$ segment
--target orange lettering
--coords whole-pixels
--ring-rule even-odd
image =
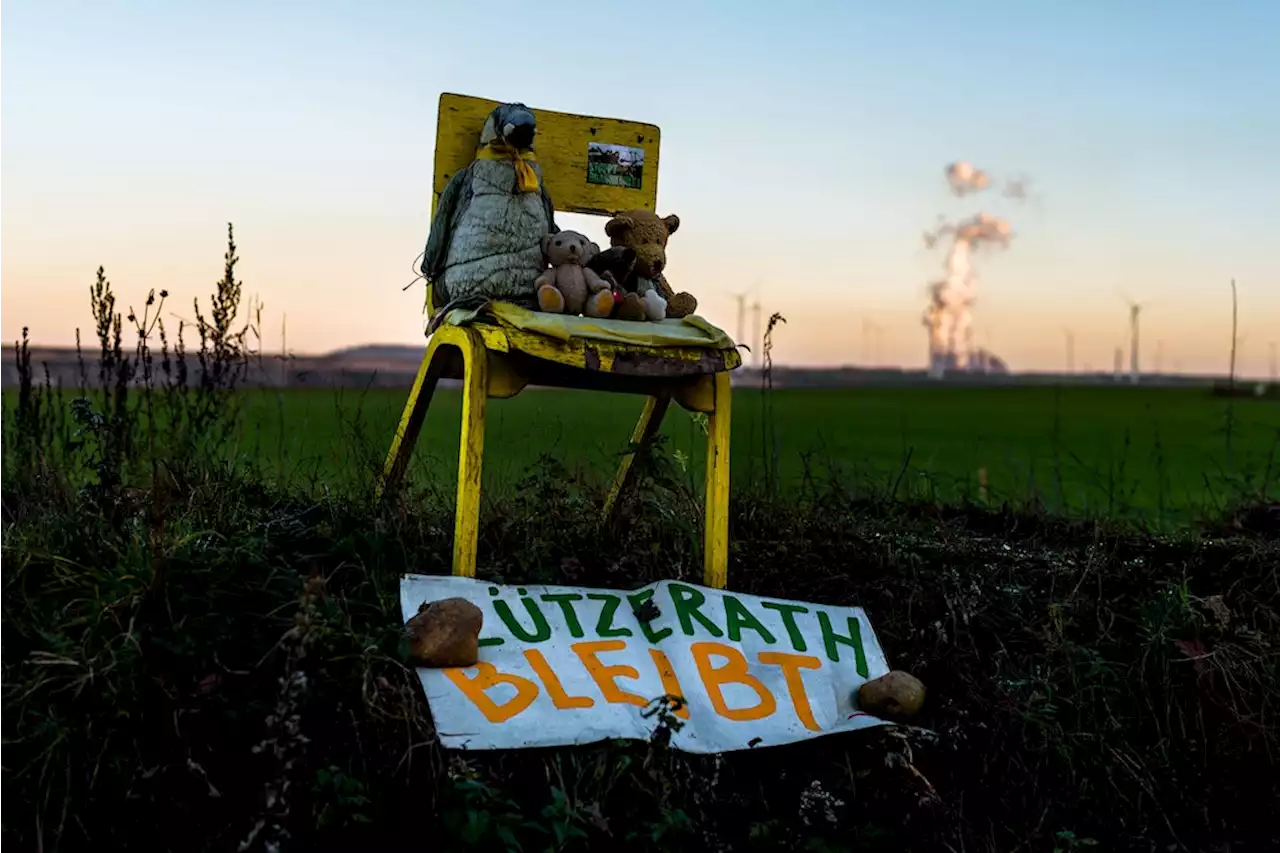
[[[567,695],[558,677],[550,667],[542,654],[537,649],[530,649],[523,652],[534,671],[542,681],[553,703],[557,709],[589,708],[594,706],[594,701],[588,697],[571,696]]]
[[[721,716],[734,721],[750,721],[762,719],[774,713],[777,706],[775,698],[757,678],[749,674],[747,660],[739,650],[730,646],[713,642],[692,643],[690,648],[702,680],[715,711]],[[723,684],[742,683],[755,691],[760,700],[756,706],[742,709],[728,709],[721,690]],[[724,658],[727,662],[719,668],[712,668],[710,659],[713,655]]]
[[[651,648],[650,653],[661,679],[664,691],[668,695],[684,697],[672,666],[665,653],[658,649]],[[690,718],[687,706],[682,704],[679,710],[675,712],[676,716],[686,719]]]
[[[760,662],[767,665],[776,665],[781,668],[796,714],[807,729],[814,731],[821,731],[814,718],[804,687],[800,669],[817,669],[821,667],[821,662],[817,657],[765,651],[758,655]]]
[[[598,659],[597,655],[604,652],[625,650],[626,644],[621,640],[605,640],[575,643],[571,646],[597,684],[606,701],[615,704],[630,704],[645,708],[650,702],[638,695],[621,690],[615,683],[615,679],[620,677],[639,679],[639,673],[635,668],[627,665],[605,665]]]
[[[501,723],[522,712],[533,702],[539,692],[537,684],[525,678],[511,674],[499,672],[491,663],[480,661],[474,666],[478,671],[474,677],[468,677],[462,668],[444,668],[443,672],[476,706],[491,723]],[[500,684],[507,684],[515,687],[517,692],[514,697],[501,705],[497,704],[486,695],[486,690]]]

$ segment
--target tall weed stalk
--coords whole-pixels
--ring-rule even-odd
[[[67,405],[61,389],[37,380],[26,328],[14,351],[19,387],[12,415],[4,419],[5,475],[6,492],[31,494],[15,484],[55,480],[71,492],[87,488],[102,502],[117,501],[123,488],[153,486],[178,468],[223,458],[228,438],[238,424],[235,390],[245,377],[252,352],[248,337],[257,330],[251,322],[238,320],[244,287],[234,274],[238,259],[232,226],[228,224],[228,243],[222,279],[216,283],[207,315],[195,298],[195,327],[200,341],[193,366],[184,342],[185,322],[181,322],[172,339],[162,317],[168,290],[149,290],[142,310],[122,310],[104,268],[99,267],[88,294],[98,346],[96,370],[91,369],[76,331],[79,392]],[[125,345],[126,322],[136,338],[132,348]]]

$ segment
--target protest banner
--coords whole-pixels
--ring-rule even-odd
[[[563,586],[504,586],[464,577],[411,575],[402,578],[401,605],[406,622],[425,603],[458,596],[478,605],[485,617],[476,667],[418,670],[442,745],[460,749],[527,748],[591,743],[614,738],[649,739],[658,723],[654,701],[666,695],[683,697],[670,745],[697,754],[777,745],[884,724],[855,706],[858,686],[890,671],[873,630],[862,609],[763,598],[666,580],[630,592]]]

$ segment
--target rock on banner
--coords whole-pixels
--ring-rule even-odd
[[[764,598],[665,580],[630,592],[562,586],[504,586],[462,577],[409,575],[401,581],[401,607],[406,623],[423,603],[457,596],[475,603],[484,613],[479,662],[475,667],[418,670],[442,745],[462,749],[518,748],[586,744],[614,738],[648,739],[659,717],[643,715],[664,694],[683,697],[687,705],[674,715],[683,724],[670,740],[672,747],[698,754],[777,745],[884,723],[855,707],[856,690],[866,681],[890,670],[863,609]]]

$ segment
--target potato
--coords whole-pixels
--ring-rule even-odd
[[[483,612],[475,605],[464,598],[449,598],[429,604],[424,602],[417,613],[406,625],[410,657],[420,665],[436,668],[473,666],[478,660],[478,641],[483,622]]]
[[[918,713],[924,703],[926,691],[922,682],[907,672],[894,670],[881,677],[866,682],[859,689],[857,695],[857,704],[860,709],[884,719],[901,719],[910,717]]]

